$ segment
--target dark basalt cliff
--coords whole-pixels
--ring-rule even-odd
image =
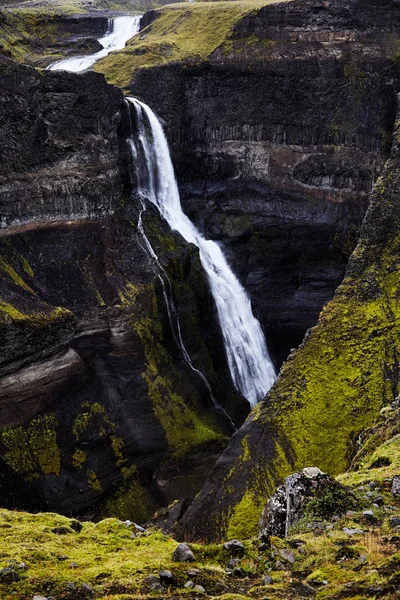
[[[222,536],[248,536],[257,531],[257,523],[262,510],[275,485],[291,472],[317,463],[327,473],[336,474],[346,469],[359,446],[357,442],[361,432],[379,421],[381,408],[398,404],[399,384],[399,357],[400,347],[399,328],[400,308],[399,301],[400,155],[398,120],[392,154],[375,186],[357,246],[349,262],[345,278],[332,300],[323,309],[316,327],[311,330],[300,347],[283,366],[273,389],[252,413],[218,461],[202,491],[180,522],[180,533],[195,539],[206,537],[216,539]]]
[[[214,409],[208,392],[196,374],[188,368],[171,336],[165,303],[155,267],[149,264],[136,228],[139,204],[135,199],[134,171],[126,140],[132,123],[121,91],[106,84],[102,76],[91,72],[81,76],[52,72],[39,72],[2,58],[0,65],[1,138],[0,181],[0,328],[2,342],[0,352],[0,502],[2,506],[48,508],[66,513],[94,511],[146,521],[155,508],[183,494],[194,495],[232,430],[223,413]],[[184,338],[195,365],[206,374],[220,403],[227,405],[236,423],[242,423],[249,405],[231,390],[212,299],[199,262],[197,250],[171,234],[155,213],[148,210],[143,217],[146,231],[170,279]]]
[[[372,185],[382,168],[390,146],[390,135],[394,123],[399,75],[396,35],[400,17],[398,4],[392,1],[296,0],[269,5],[253,11],[238,21],[229,37],[205,59],[194,57],[186,62],[136,70],[130,88],[151,105],[164,121],[172,150],[185,210],[209,236],[222,242],[237,273],[248,291],[265,329],[275,360],[279,364],[302,339],[307,328],[315,324],[319,312],[341,281],[348,257],[353,249]],[[160,14],[154,10],[144,22],[148,26],[142,32],[151,40],[152,26]],[[187,14],[178,16],[176,21],[191,17],[189,8]]]

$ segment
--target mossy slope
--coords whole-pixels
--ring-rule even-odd
[[[95,70],[104,73],[108,81],[120,87],[127,88],[136,70],[177,62],[199,63],[206,60],[218,46],[228,38],[237,22],[250,12],[258,9],[266,5],[276,3],[278,0],[251,0],[250,2],[236,1],[202,2],[181,3],[169,5],[157,11],[151,24],[144,29],[141,35],[131,39],[126,48],[105,58],[96,65]]]
[[[394,401],[398,394],[399,379],[398,360],[400,349],[399,325],[400,313],[400,240],[399,236],[400,216],[399,202],[400,182],[399,134],[396,133],[391,157],[374,189],[358,245],[350,261],[345,279],[333,299],[322,311],[317,326],[310,331],[302,345],[283,366],[276,384],[264,401],[257,406],[242,429],[233,439],[231,445],[217,464],[202,492],[183,519],[182,527],[186,534],[196,537],[206,535],[216,538],[226,533],[233,518],[237,532],[237,516],[242,514],[241,534],[251,535],[262,505],[277,483],[292,471],[315,464],[331,475],[344,471],[350,461],[357,435],[375,423],[382,407]],[[241,442],[246,435],[251,460],[245,460]],[[207,529],[200,524],[205,513],[207,521]],[[254,520],[245,516],[254,513]],[[240,511],[245,503],[247,511]]]
[[[388,468],[366,470],[361,487],[359,480],[350,481],[351,473],[341,474],[340,479],[347,479],[352,491],[341,488],[356,500],[354,510],[326,515],[306,509],[306,517],[291,530],[287,539],[271,536],[268,543],[255,539],[245,541],[234,571],[228,561],[234,556],[222,545],[190,544],[195,557],[195,563],[177,563],[172,560],[172,554],[177,545],[177,541],[152,528],[140,533],[132,523],[125,523],[115,518],[83,523],[52,513],[31,514],[0,509],[0,535],[1,543],[0,566],[9,568],[8,575],[0,575],[0,594],[3,600],[30,600],[36,594],[50,595],[63,600],[76,600],[91,596],[107,600],[126,600],[136,598],[195,598],[230,600],[309,598],[328,600],[383,598],[389,600],[397,598],[400,563],[399,509],[392,506],[396,500],[391,491],[392,476],[399,475],[399,440],[396,436],[389,441],[396,461]],[[160,571],[170,569],[174,578],[173,584],[154,591],[149,586],[148,575],[157,581]],[[203,590],[183,586],[190,580],[202,586]],[[374,451],[380,455],[387,450],[388,441]],[[373,453],[366,451],[367,462],[374,458]],[[380,425],[381,432],[389,424],[383,421]],[[370,517],[364,514],[363,509],[369,509]],[[379,508],[375,502],[377,498],[381,499]]]

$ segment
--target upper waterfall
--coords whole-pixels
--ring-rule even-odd
[[[98,39],[103,49],[93,54],[65,59],[52,64],[47,68],[50,70],[63,70],[71,72],[80,72],[85,71],[94,65],[96,61],[108,55],[110,52],[123,49],[126,45],[127,41],[139,32],[141,15],[127,16],[117,17],[109,20],[109,27],[106,35]]]
[[[142,192],[157,208],[172,229],[178,231],[187,242],[195,244],[199,249],[200,260],[207,274],[210,286],[216,305],[224,341],[229,368],[235,387],[253,406],[263,397],[275,381],[275,371],[267,349],[266,342],[260,324],[253,314],[249,297],[231,270],[218,244],[210,240],[206,240],[182,210],[177,184],[166,138],[161,125],[155,115],[148,106],[134,98],[127,98],[135,106],[138,122],[138,139],[131,138],[130,143],[137,158],[140,152],[143,156],[142,170],[138,174],[138,182]]]

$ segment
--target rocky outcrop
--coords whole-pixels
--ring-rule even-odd
[[[301,347],[293,353],[282,368],[275,386],[263,402],[259,404],[218,461],[203,489],[181,521],[181,529],[186,535],[198,538],[205,535],[216,538],[226,533],[248,535],[254,530],[265,500],[272,494],[274,482],[279,483],[289,473],[311,463],[318,464],[326,473],[333,474],[344,471],[355,448],[357,435],[378,421],[382,406],[391,405],[397,398],[399,381],[398,358],[400,348],[397,327],[399,315],[399,251],[398,236],[400,217],[398,198],[400,187],[400,164],[399,133],[396,131],[391,157],[374,189],[357,247],[349,263],[345,278],[332,301],[322,311],[317,326],[310,331]]]
[[[83,54],[99,51],[103,47],[96,41],[108,31],[109,18],[112,14],[107,12],[71,14],[70,8],[64,5],[47,4],[35,5],[24,3],[15,5],[0,8],[0,31],[1,35],[0,54],[10,57],[28,64],[43,67],[68,54]]]
[[[259,523],[260,538],[268,543],[270,536],[287,537],[293,527],[297,525],[307,514],[309,521],[313,518],[326,519],[342,516],[349,510],[359,507],[357,499],[351,491],[324,473],[316,467],[307,467],[298,472],[286,477],[283,485],[279,486],[273,495],[268,501],[261,515]]]
[[[2,108],[0,124],[1,136],[0,189],[0,216],[2,227],[34,221],[103,217],[114,212],[127,197],[129,177],[127,163],[128,156],[123,144],[124,137],[128,134],[129,120],[122,93],[106,84],[103,78],[92,72],[80,77],[78,87],[76,76],[64,73],[48,72],[45,77],[33,69],[16,69],[15,65],[6,59],[2,59],[1,66],[2,87],[0,92]]]
[[[320,310],[342,279],[347,260],[353,249],[372,186],[383,166],[390,149],[390,136],[395,117],[398,82],[397,49],[393,32],[399,28],[399,6],[391,0],[384,2],[348,0],[296,0],[270,4],[240,18],[224,42],[204,58],[189,57],[182,63],[172,63],[149,68],[135,67],[143,54],[148,63],[169,62],[167,46],[151,53],[159,38],[152,38],[152,29],[164,13],[152,12],[144,22],[150,25],[142,31],[147,40],[133,42],[131,53],[124,53],[116,64],[127,74],[135,69],[131,84],[132,91],[151,105],[164,121],[178,176],[185,210],[208,236],[221,241],[235,270],[248,291],[266,332],[275,361],[279,365],[301,341],[307,328],[315,324]],[[191,12],[189,8],[186,13],[176,17],[175,27],[179,29],[182,20],[188,28]],[[174,37],[166,28],[167,42],[173,47]]]
[[[0,202],[3,226],[0,235],[0,329],[3,342],[0,353],[0,452],[1,506],[55,509],[63,512],[112,514],[145,522],[156,508],[184,494],[195,495],[233,428],[224,411],[216,410],[208,390],[195,371],[188,366],[173,338],[157,265],[151,265],[136,227],[140,204],[135,195],[133,169],[126,139],[131,123],[121,91],[107,85],[101,75],[90,73],[78,76],[54,72],[39,73],[5,59],[1,61],[2,129]],[[168,274],[183,337],[195,366],[204,372],[219,402],[226,406],[239,426],[248,410],[248,402],[236,395],[225,377],[227,370],[212,299],[195,249],[173,235],[153,210],[142,214],[146,232]]]

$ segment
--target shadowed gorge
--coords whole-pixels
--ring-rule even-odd
[[[399,183],[400,3],[396,0],[234,0],[177,3],[29,0],[0,6],[0,337],[0,598],[6,600],[129,600],[136,598],[248,600],[314,598],[318,600],[395,600],[400,591],[399,326]]]

